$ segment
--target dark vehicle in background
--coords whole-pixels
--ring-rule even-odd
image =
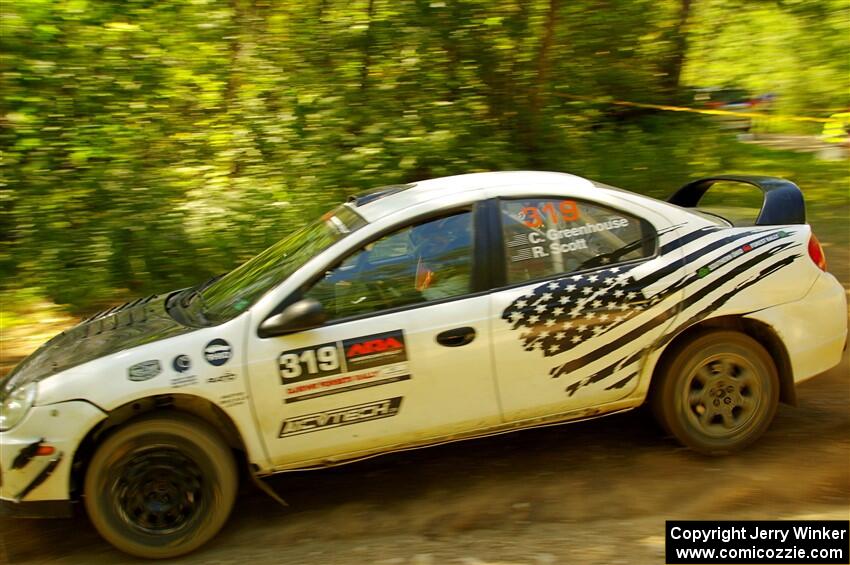
[[[743,114],[758,112],[768,112],[772,109],[775,98],[775,94],[769,93],[754,95],[743,88],[731,87],[706,87],[694,89],[693,102],[697,108],[709,110],[718,110]],[[752,116],[742,115],[719,114],[714,117],[720,128],[743,133],[749,133],[753,124]]]

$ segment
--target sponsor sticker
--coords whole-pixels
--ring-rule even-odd
[[[402,329],[281,352],[279,359],[279,374],[287,396],[284,402],[288,403],[410,379],[404,335]]]
[[[359,374],[355,373],[339,377],[316,381],[288,388],[286,391],[288,396],[283,403],[292,403],[340,393],[408,380],[412,377],[407,372],[406,362],[403,367],[395,368],[391,366]]]
[[[216,366],[222,366],[228,362],[232,355],[232,349],[229,343],[223,339],[217,338],[209,342],[204,349],[204,357],[209,364]]]
[[[706,266],[701,267],[697,272],[698,277],[702,278],[707,275],[746,253],[778,240],[779,239],[791,235],[791,232],[779,231],[768,235],[750,243],[740,246],[721,256]]]
[[[303,434],[396,416],[399,412],[403,397],[395,397],[382,400],[320,412],[295,417],[284,420],[280,428],[279,438]]]
[[[213,384],[227,382],[231,382],[236,379],[236,375],[231,372],[227,372],[223,374],[206,378],[206,382],[209,384]]]
[[[180,388],[184,387],[191,386],[198,384],[198,379],[197,375],[181,375],[175,377],[171,379],[170,383],[172,388]]]
[[[407,360],[404,336],[401,330],[392,331],[343,341],[343,348],[345,355],[346,364],[349,370],[359,370],[386,365],[391,363],[406,362]]]
[[[223,407],[228,408],[238,406],[244,404],[247,399],[247,393],[243,392],[236,392],[223,395],[220,397],[219,404]]]
[[[161,373],[162,369],[160,362],[157,360],[150,360],[148,361],[140,362],[128,368],[128,379],[135,382],[146,381],[156,376]]]
[[[172,366],[175,371],[179,373],[184,373],[188,371],[191,367],[191,360],[188,355],[182,354],[173,359]]]

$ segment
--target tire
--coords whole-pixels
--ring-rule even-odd
[[[170,413],[147,416],[129,423],[110,436],[99,446],[89,464],[84,483],[85,505],[91,521],[102,537],[119,549],[134,556],[153,559],[172,558],[195,550],[216,535],[227,519],[234,503],[237,487],[237,471],[232,453],[220,437],[204,422],[188,415]]]
[[[718,455],[742,449],[755,441],[767,430],[776,412],[779,396],[779,382],[775,365],[769,353],[756,341],[747,335],[733,331],[711,331],[701,333],[671,351],[662,364],[658,382],[654,384],[650,402],[655,416],[664,429],[677,438],[683,444],[703,454]]]

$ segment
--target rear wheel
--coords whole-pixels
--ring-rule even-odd
[[[149,416],[129,424],[112,435],[97,449],[87,471],[84,488],[86,509],[96,529],[108,541],[123,551],[136,556],[148,558],[170,558],[190,552],[204,544],[218,532],[228,517],[234,501],[237,487],[237,473],[232,454],[220,437],[202,421],[182,414]]]
[[[673,351],[661,367],[660,380],[654,388],[651,402],[654,414],[664,428],[685,445],[705,454],[722,454],[743,448],[758,439],[768,428],[775,414],[779,396],[779,383],[776,369],[771,357],[759,343],[747,335],[732,331],[713,331],[699,334]]]

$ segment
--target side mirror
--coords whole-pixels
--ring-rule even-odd
[[[272,337],[312,329],[323,325],[327,319],[327,315],[320,303],[311,297],[297,301],[285,308],[281,313],[271,316],[262,322],[258,329],[258,335],[262,338]]]

